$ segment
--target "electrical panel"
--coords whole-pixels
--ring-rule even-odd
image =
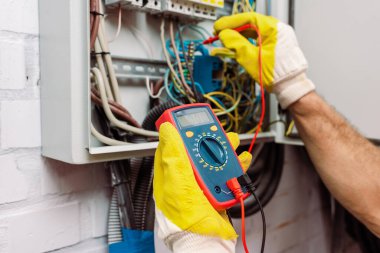
[[[176,61],[170,39],[170,29],[174,29],[177,34],[175,38],[178,50],[189,52],[190,67],[194,69],[194,77],[197,87],[208,95],[226,88],[225,92],[233,92],[222,81],[220,72],[224,70],[223,63],[213,58],[209,58],[200,54],[192,55],[192,50],[198,50],[203,39],[212,36],[212,22],[203,22],[202,27],[195,25],[197,21],[217,18],[215,9],[230,10],[232,6],[228,6],[222,1],[182,1],[178,0],[166,1],[118,1],[106,0],[105,8],[98,11],[91,11],[89,1],[66,0],[39,0],[40,23],[41,104],[42,118],[42,152],[44,156],[70,163],[78,164],[125,159],[131,157],[142,157],[153,155],[158,144],[155,129],[147,131],[136,130],[149,135],[142,138],[123,130],[115,130],[115,123],[128,130],[133,124],[127,127],[118,115],[126,115],[118,109],[127,110],[133,115],[136,125],[143,124],[145,119],[152,112],[151,108],[155,101],[154,96],[158,94],[152,87],[152,83],[159,83],[167,74],[169,70],[163,51],[164,44],[172,61]],[[105,66],[111,69],[120,90],[120,106],[111,103],[109,107],[116,119],[108,126],[111,130],[110,134],[116,134],[128,141],[124,142],[108,138],[98,110],[103,107],[101,90],[93,89],[97,78],[111,78],[110,74],[103,75],[97,57],[103,57]],[[259,133],[258,140],[262,142],[273,141],[284,133],[284,127],[280,124],[268,124],[280,120],[277,103],[273,95],[268,95],[266,123],[268,127]],[[109,48],[99,49],[99,40],[95,41],[94,46],[91,50],[91,23],[96,14],[102,17],[104,24],[101,29]],[[241,128],[246,128],[240,135],[242,145],[249,143],[253,135],[254,125],[241,124]],[[180,52],[181,62],[189,87],[193,89],[184,56]],[[162,101],[170,101],[167,92],[162,86],[160,92]],[[176,13],[189,18],[191,22],[171,18]],[[186,29],[183,40],[185,45],[181,44],[177,31],[182,29]],[[233,125],[232,121],[222,115],[222,123]],[[105,85],[105,93],[110,94],[107,85],[112,88],[112,79]],[[118,20],[120,3],[123,8],[122,21]],[[173,79],[170,88],[174,93],[178,92]],[[164,34],[160,32],[160,28],[166,19]],[[219,95],[214,95],[216,104],[221,102]],[[49,11],[53,8],[61,10],[57,13]],[[202,76],[202,69],[207,72],[206,76]],[[162,35],[166,37],[163,44],[161,40]],[[256,117],[260,110],[254,110]],[[256,92],[253,96],[261,96]],[[231,128],[227,131],[237,131]],[[241,105],[241,110],[246,109]]]
[[[145,11],[156,14],[161,14],[173,16],[183,17],[193,19],[200,19],[215,20],[217,10],[224,7],[224,0],[106,0],[106,6],[112,8],[138,9],[138,10]]]

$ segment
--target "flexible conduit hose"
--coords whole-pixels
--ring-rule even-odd
[[[116,243],[122,241],[121,225],[119,213],[118,202],[118,197],[115,187],[112,194],[112,196],[108,219],[108,244]]]
[[[134,229],[141,230],[146,230],[144,223],[147,214],[145,204],[146,200],[148,196],[150,178],[151,174],[150,173],[153,164],[146,163],[146,158],[133,158],[129,159],[128,164],[130,175],[131,182],[132,196],[134,211],[134,219],[135,225]],[[133,143],[142,143],[146,142],[146,139],[140,136],[133,136],[129,139]]]
[[[172,101],[168,101],[164,103],[154,107],[154,108],[150,110],[148,114],[145,118],[142,124],[142,127],[147,130],[154,131],[155,131],[156,128],[155,125],[156,120],[162,115],[165,110],[172,108],[177,106],[178,105],[174,102]],[[185,101],[180,101],[183,102]]]
[[[247,172],[256,187],[257,187],[256,194],[260,200],[263,207],[267,205],[274,195],[277,189],[281,179],[283,169],[284,157],[284,146],[276,143],[265,143],[260,150],[253,151],[256,153],[257,157],[251,165]],[[256,213],[260,210],[254,198],[247,198],[245,201],[246,217]],[[228,210],[232,218],[241,218],[241,211],[240,206],[235,206]],[[257,146],[259,149],[260,145]]]
[[[124,161],[115,161],[110,164],[111,177],[112,181],[112,185],[116,191],[118,196],[118,201],[120,220],[123,228],[127,228],[132,229],[135,227],[134,210],[132,203],[133,203],[132,192],[130,186],[130,180],[128,171],[125,166]]]
[[[134,212],[136,228],[140,230],[153,230],[153,227],[149,229],[146,225],[148,219],[154,219],[154,217],[147,217],[148,211],[149,203],[152,199],[152,197],[153,169],[154,157],[142,157],[142,163],[139,172],[133,197]]]

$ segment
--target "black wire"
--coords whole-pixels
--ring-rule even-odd
[[[281,145],[273,143],[266,143],[263,148],[257,147],[258,149],[254,152],[256,157],[247,172],[247,173],[256,188],[257,186],[256,194],[260,200],[262,205],[264,208],[270,202],[277,190],[282,176],[284,156],[284,145]],[[249,216],[259,212],[259,207],[253,197],[245,200],[246,216]],[[241,218],[241,211],[238,204],[230,209],[230,213],[233,218]],[[238,149],[237,153],[244,151],[244,146]]]
[[[90,15],[91,14],[95,16],[104,16],[102,17],[106,16],[102,13],[95,11],[90,11]]]
[[[186,66],[189,72],[189,74],[191,82],[195,97],[196,102],[199,102],[199,98],[200,98],[197,90],[195,84],[195,82],[193,78],[192,71],[190,68],[188,56],[186,52],[186,51],[183,40],[179,23],[177,23],[178,35],[179,33],[179,38],[181,45]],[[180,62],[179,64],[181,64]]]
[[[260,252],[263,253],[264,253],[265,248],[266,236],[266,221],[265,214],[263,208],[259,199],[256,195],[253,189],[249,190],[257,202],[259,206],[261,215],[262,216],[263,232],[261,248]]]
[[[256,189],[252,181],[248,175],[249,174],[244,174],[236,179],[239,181],[240,186],[244,187],[248,192],[250,192],[258,204],[262,218],[263,232],[261,247],[260,253],[264,253],[265,248],[266,234],[266,220],[263,208],[261,203],[259,199],[255,193]]]

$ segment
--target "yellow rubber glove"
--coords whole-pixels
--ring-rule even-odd
[[[308,66],[307,62],[298,44],[294,31],[290,26],[283,23],[272,17],[271,17],[252,12],[229,16],[223,17],[216,21],[214,25],[215,31],[226,48],[216,48],[212,50],[211,55],[231,56],[231,50],[239,64],[244,67],[249,74],[257,81],[259,81],[259,47],[250,42],[246,37],[257,37],[257,35],[251,32],[244,32],[240,33],[232,29],[248,24],[255,25],[259,29],[262,39],[263,84],[268,91],[275,93],[282,107],[286,108],[291,104],[316,88],[310,80],[306,78],[305,72]]]
[[[195,177],[183,143],[176,129],[169,123],[165,123],[160,126],[159,143],[155,157],[153,191],[156,207],[156,217],[159,227],[159,236],[166,244],[170,249],[179,252],[214,252],[220,247],[220,252],[231,252],[221,250],[230,248],[233,253],[237,235],[231,224],[225,211],[221,212],[216,211],[209,202],[199,187]],[[239,158],[245,170],[249,167],[251,160],[251,154],[247,152],[243,152]],[[239,144],[239,139],[237,133],[229,133],[227,134],[235,150]]]

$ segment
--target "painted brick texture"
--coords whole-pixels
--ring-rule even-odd
[[[98,164],[86,166],[73,166],[41,157],[41,137],[39,81],[38,7],[38,0],[5,0],[1,2],[0,15],[0,197],[0,253],[31,253],[57,251],[62,252],[70,252],[101,253],[107,252],[106,242],[108,205],[110,196],[110,191],[108,181],[108,174],[103,164]]]

